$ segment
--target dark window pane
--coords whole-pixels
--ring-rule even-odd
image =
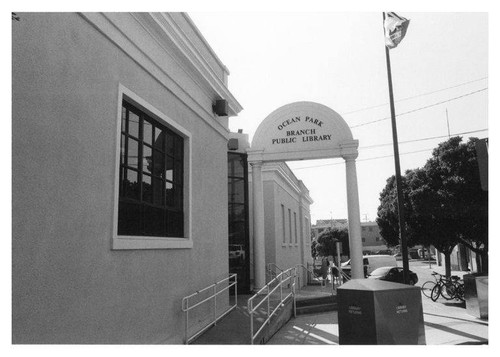
[[[238,221],[244,221],[246,217],[245,216],[245,205],[244,203],[240,204],[234,203],[230,203],[229,206],[229,222]]]
[[[181,185],[175,184],[174,185],[174,194],[175,206],[177,209],[182,210],[183,206],[183,188]]]
[[[154,164],[153,171],[152,170],[153,175],[160,176],[163,174],[165,160],[164,159],[164,155],[161,151],[153,150],[153,160]]]
[[[118,235],[142,235],[142,218],[141,205],[136,203],[124,202],[120,202],[118,219],[119,223],[118,228]]]
[[[153,204],[160,206],[164,206],[165,204],[164,197],[163,180],[159,178],[153,177]]]
[[[230,202],[240,203],[244,203],[245,201],[245,194],[244,179],[238,178],[229,178],[228,193]]]
[[[125,170],[125,173],[124,178],[122,182],[124,195],[129,198],[139,200],[139,189],[138,176],[138,172],[137,172],[133,170]]]
[[[182,237],[183,235],[183,214],[181,213],[169,211],[167,213],[167,222],[166,220],[167,228],[166,226],[167,232],[167,236],[178,237]]]
[[[142,190],[143,189],[142,195],[143,194],[142,200],[145,202],[152,202],[153,193],[152,191],[151,182],[151,178],[149,175],[143,174],[142,178],[143,184]]]
[[[177,158],[182,156],[183,154],[183,147],[184,143],[183,138],[174,134],[174,154]]]
[[[165,231],[165,210],[160,208],[151,207],[146,205],[144,209],[144,234],[147,236],[165,236],[166,232]]]
[[[153,164],[152,149],[146,145],[143,145],[143,172],[152,173],[153,171]]]
[[[134,168],[138,168],[139,147],[139,143],[136,139],[129,138],[128,143],[128,151],[127,155],[128,159],[127,165]]]
[[[177,161],[177,159],[174,163],[174,175],[173,179],[175,183],[182,183],[183,181],[183,164],[181,161]]]
[[[174,156],[174,140],[173,133],[169,132],[167,132],[166,138],[167,136],[166,145],[166,150],[167,154]]]
[[[231,222],[229,225],[229,238],[231,243],[238,243],[242,244],[245,242],[246,238],[246,223],[244,222]]]
[[[128,131],[129,135],[131,135],[137,138],[139,138],[139,116],[136,114],[130,111],[129,112],[129,126]]]
[[[153,127],[151,123],[146,120],[144,120],[143,125],[143,141],[148,144],[152,145]]]
[[[166,197],[166,206],[169,207],[174,207],[175,205],[175,189],[173,184],[169,182],[166,182],[166,193],[165,191]]]
[[[234,154],[230,153],[228,155],[228,176],[231,176],[244,177],[244,160],[242,156],[238,154]]]
[[[174,161],[172,157],[168,156],[166,158],[165,177],[166,180],[173,181],[174,179]]]

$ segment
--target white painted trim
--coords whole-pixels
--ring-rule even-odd
[[[190,92],[185,89],[185,85],[181,84],[179,78],[175,78],[169,69],[163,64],[153,59],[150,53],[144,51],[144,44],[145,40],[140,41],[132,39],[127,33],[127,31],[115,21],[116,14],[110,13],[106,14],[100,13],[79,13],[80,16],[97,30],[135,62],[147,73],[195,113],[218,133],[226,139],[230,131],[212,111],[211,104],[207,105],[194,97]],[[131,17],[148,32],[148,40],[153,41],[161,47],[161,56],[168,56],[174,59],[190,79],[199,86],[200,90],[205,96],[208,103],[212,103],[215,98],[221,93],[228,94],[225,98],[230,104],[230,108],[234,108],[235,115],[243,108],[237,103],[231,103],[234,98],[223,84],[219,83],[224,89],[213,87],[214,83],[205,83],[201,87],[199,80],[193,80],[193,73],[189,73],[185,65],[181,64],[180,60],[173,55],[172,51],[179,53],[179,49],[174,46],[170,46],[170,53],[166,43],[162,42],[148,30],[145,20],[139,20],[136,14]],[[165,28],[160,28],[157,23],[155,26],[163,32],[167,38],[173,35],[165,32]],[[149,24],[153,24],[157,21],[148,13],[150,19]],[[207,86],[213,89],[213,93],[210,93],[206,90]],[[204,76],[200,73],[196,73],[199,78]]]
[[[117,110],[116,130],[115,177],[112,246],[112,249],[118,250],[127,249],[184,249],[193,247],[192,234],[192,206],[191,208],[192,197],[192,134],[172,119],[166,115],[120,83],[118,87]],[[184,190],[183,194],[184,198],[184,227],[185,237],[161,237],[139,236],[118,236],[119,177],[120,163],[121,123],[122,104],[123,98],[126,98],[142,110],[152,115],[157,120],[176,132],[184,138]]]

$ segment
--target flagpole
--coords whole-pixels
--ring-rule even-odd
[[[402,183],[399,156],[398,142],[394,103],[392,81],[391,69],[389,49],[386,45],[385,48],[389,90],[391,117],[395,166],[396,182],[398,206],[399,220],[400,241],[403,267],[403,281],[405,284],[409,284],[409,272],[408,251],[406,238],[405,225],[404,198],[403,200]],[[385,23],[385,12],[383,12],[383,20]]]

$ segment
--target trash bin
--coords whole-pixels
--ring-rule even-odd
[[[467,274],[463,276],[464,284],[464,296],[466,303],[466,310],[469,315],[474,316],[478,318],[484,319],[488,319],[488,275],[484,275],[475,273],[477,274]]]
[[[339,344],[352,345],[425,345],[425,332],[420,288],[413,286],[373,279],[355,279],[341,286],[337,290],[339,334]]]

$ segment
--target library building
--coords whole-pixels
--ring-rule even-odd
[[[12,344],[183,344],[213,316],[213,305],[190,309],[201,291],[217,292],[216,313],[227,308],[235,294],[251,294],[269,282],[269,269],[283,269],[311,262],[311,199],[308,188],[293,173],[285,161],[338,157],[346,160],[350,234],[361,244],[355,162],[358,144],[343,119],[330,108],[312,102],[298,102],[283,106],[262,119],[250,143],[247,133],[230,131],[228,121],[244,109],[229,89],[229,72],[187,14],[181,13],[16,13],[20,21],[12,21]],[[352,246],[353,277],[362,257]]]

